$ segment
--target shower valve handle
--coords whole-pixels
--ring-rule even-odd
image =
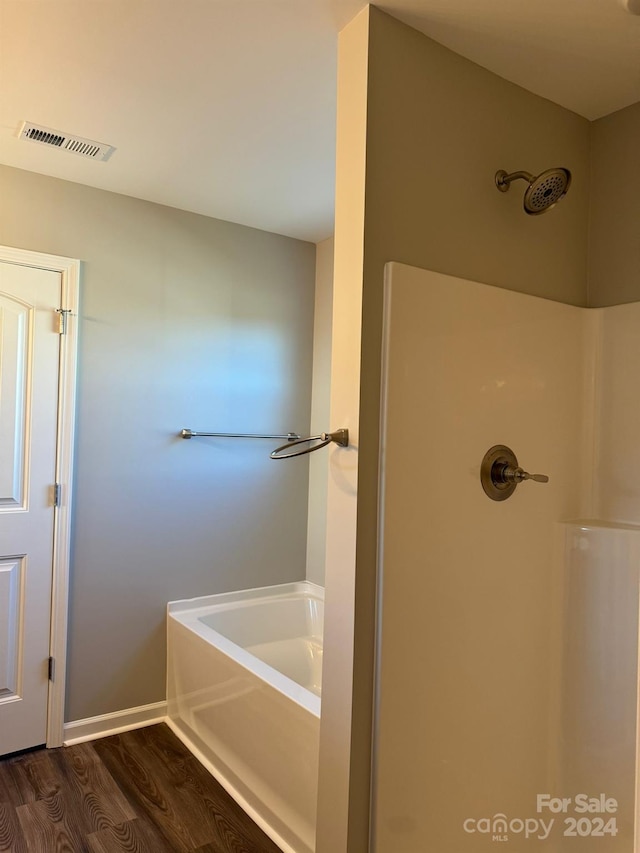
[[[503,482],[510,483],[519,483],[528,480],[532,480],[536,482],[545,483],[549,482],[549,476],[542,474],[530,474],[520,467],[513,467],[506,465],[502,470],[499,475]]]
[[[511,449],[504,445],[495,445],[486,452],[481,464],[480,477],[482,487],[489,498],[496,501],[503,501],[510,497],[515,491],[519,484],[526,480],[532,480],[536,482],[545,483],[549,482],[549,476],[542,474],[533,474],[529,473],[519,466],[517,458]]]

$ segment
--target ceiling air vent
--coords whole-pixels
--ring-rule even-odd
[[[116,149],[112,146],[30,123],[24,121],[18,131],[19,138],[67,151],[95,160],[107,161]]]

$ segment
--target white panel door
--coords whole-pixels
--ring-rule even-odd
[[[53,487],[55,479],[58,381],[60,338],[56,310],[60,306],[61,276],[59,272],[0,262],[0,755],[45,743],[46,736],[54,516]]]

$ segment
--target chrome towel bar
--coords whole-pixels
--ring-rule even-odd
[[[234,438],[269,439],[285,439],[290,442],[300,439],[299,435],[292,432],[285,434],[278,435],[260,434],[223,433],[219,432],[204,432],[194,431],[190,429],[182,429],[179,435],[184,439],[190,439],[193,437],[211,437]]]
[[[324,432],[318,435],[312,436],[305,438],[299,438],[277,448],[270,455],[270,459],[286,459],[307,454],[315,451],[333,442],[342,447],[347,447],[349,444],[349,434],[348,429],[342,428],[330,433]],[[287,453],[280,453],[284,450],[288,450],[292,447],[314,441],[320,441],[317,445],[308,448]]]

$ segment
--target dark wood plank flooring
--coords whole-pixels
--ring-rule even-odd
[[[257,827],[165,725],[156,725],[91,742],[54,750],[40,750],[0,760],[0,851],[14,853],[177,853],[279,853],[279,848]]]

